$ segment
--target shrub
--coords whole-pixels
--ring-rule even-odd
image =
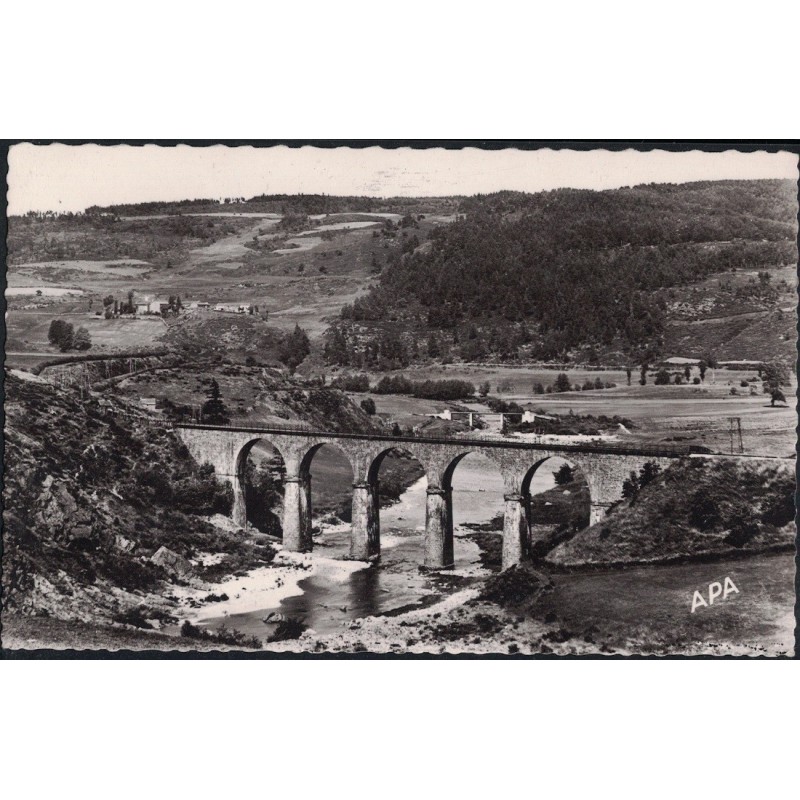
[[[512,401],[506,401],[496,398],[489,398],[486,402],[487,406],[495,413],[523,413],[524,411],[520,405]]]
[[[706,488],[702,487],[695,491],[690,501],[690,506],[689,521],[692,525],[700,530],[705,531],[711,530],[719,521],[719,508],[715,500],[708,492]]]
[[[339,389],[343,391],[358,392],[366,392],[370,391],[370,385],[368,375],[358,374],[360,375],[346,375],[335,378],[331,383],[331,388]]]
[[[638,477],[635,471],[631,471],[629,477],[623,481],[622,490],[622,496],[624,499],[633,500],[638,492],[639,486]]]
[[[91,348],[91,337],[88,331],[85,327],[81,326],[76,331],[73,338],[73,347],[77,350],[87,350]]]
[[[430,380],[415,383],[401,375],[396,376],[384,376],[375,387],[373,391],[377,394],[410,394],[417,398],[444,400],[455,400],[473,396],[475,392],[475,386],[470,382],[454,379],[440,380],[436,381]]]
[[[384,376],[378,383],[373,391],[378,394],[411,394],[414,388],[413,383],[403,375],[395,376]]]
[[[630,472],[629,478],[624,480],[622,488],[622,497],[632,502],[635,500],[640,490],[653,481],[662,470],[656,463],[648,461],[643,465],[638,474],[634,471]]]
[[[180,633],[182,637],[202,641],[212,642],[234,646],[262,649],[262,642],[256,636],[248,636],[235,628],[229,629],[223,624],[216,633],[196,626],[185,620],[181,626]]]
[[[762,508],[761,519],[764,523],[780,527],[782,527],[795,519],[794,489],[793,481],[787,480],[785,485],[778,484],[775,488],[775,494],[766,501]]]
[[[297,324],[291,333],[284,336],[279,346],[278,353],[279,360],[283,363],[293,372],[306,357],[310,352],[310,342],[306,331]]]
[[[142,562],[123,555],[109,554],[98,566],[98,571],[102,571],[103,575],[116,585],[123,589],[131,590],[155,588],[164,576],[163,570],[147,562]]]
[[[752,539],[759,534],[759,519],[752,507],[744,507],[740,508],[736,508],[733,517],[728,523],[730,530],[727,536],[725,537],[724,542],[738,548],[744,546]]]
[[[466,381],[454,379],[446,379],[448,380],[430,381],[426,381],[414,384],[412,393],[414,397],[426,399],[447,400],[455,400],[473,396],[475,392],[475,388],[473,384]]]
[[[517,564],[509,569],[488,578],[480,595],[479,599],[495,603],[503,607],[521,604],[539,595],[548,584],[549,580],[546,576],[533,570],[529,566]]]
[[[374,415],[376,412],[376,408],[375,401],[371,398],[366,398],[361,401],[360,406],[368,415]]]
[[[670,382],[670,374],[666,369],[662,368],[657,371],[655,376],[654,383],[657,385],[668,385]]]
[[[639,478],[639,487],[640,489],[652,482],[661,472],[660,466],[654,462],[647,461],[641,468]]]
[[[554,477],[555,483],[560,486],[568,484],[574,480],[574,473],[569,464],[565,463],[555,472]]]
[[[229,484],[221,484],[215,479],[213,471],[202,473],[198,476],[191,476],[175,481],[170,485],[167,479],[167,489],[171,489],[172,500],[174,507],[187,513],[200,514],[229,514],[232,506],[233,493]]]
[[[62,320],[56,319],[51,322],[48,332],[48,339],[51,344],[58,346],[62,353],[73,348],[74,330],[72,324]]]
[[[118,614],[114,618],[114,622],[130,625],[142,629],[152,629],[153,625],[147,621],[144,615],[144,608],[140,606]]]
[[[307,626],[297,619],[289,618],[279,622],[273,634],[269,637],[268,642],[277,642],[298,639],[307,628]]]
[[[701,381],[700,377],[697,377],[697,376],[692,379],[692,383],[695,385],[699,385],[701,382]]]

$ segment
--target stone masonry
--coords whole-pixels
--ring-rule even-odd
[[[480,452],[496,464],[503,478],[505,507],[503,534],[502,562],[503,570],[525,559],[530,527],[530,484],[536,470],[549,458],[560,456],[583,471],[591,497],[590,525],[600,522],[609,506],[621,499],[623,482],[631,471],[638,471],[646,461],[656,462],[663,468],[682,453],[636,451],[633,447],[624,452],[600,446],[584,447],[530,444],[508,440],[427,440],[418,438],[223,427],[180,425],[175,428],[197,463],[212,463],[219,480],[231,483],[234,495],[232,519],[243,527],[247,521],[242,476],[250,448],[259,440],[267,441],[280,453],[285,465],[283,543],[289,550],[306,551],[312,548],[311,459],[323,444],[333,444],[346,455],[353,469],[352,522],[350,558],[367,561],[380,557],[380,519],[378,497],[378,473],[383,458],[393,450],[405,451],[417,459],[425,470],[428,479],[424,565],[434,570],[453,565],[452,476],[459,461],[471,452]]]

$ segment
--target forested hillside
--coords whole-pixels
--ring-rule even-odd
[[[698,282],[713,274],[738,270],[763,270],[796,263],[796,185],[788,180],[706,182],[681,185],[657,184],[599,192],[567,189],[535,194],[504,192],[462,200],[457,221],[431,231],[430,238],[386,268],[370,292],[342,310],[341,319],[329,330],[326,354],[331,363],[393,367],[426,357],[563,359],[571,357],[597,358],[597,350],[636,360],[661,355],[669,302],[656,290]]]
[[[363,196],[337,196],[321,194],[267,194],[248,198],[236,197],[217,199],[204,199],[173,201],[159,201],[130,204],[120,204],[103,207],[94,206],[87,209],[86,215],[109,214],[123,216],[135,216],[214,213],[224,212],[241,213],[307,214],[328,214],[354,212],[427,213],[435,212],[446,213],[456,210],[462,197],[423,198],[404,197],[382,198]]]

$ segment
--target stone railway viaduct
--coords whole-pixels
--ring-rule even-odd
[[[479,452],[496,464],[503,479],[505,506],[503,531],[502,568],[506,569],[524,559],[528,546],[531,521],[530,484],[537,469],[549,458],[560,456],[581,470],[587,482],[591,498],[590,524],[600,521],[608,508],[622,497],[622,484],[632,470],[638,471],[649,460],[664,468],[673,460],[690,454],[690,448],[604,445],[544,445],[517,441],[470,438],[430,438],[313,431],[301,428],[268,427],[260,428],[190,424],[177,424],[176,431],[198,463],[212,463],[219,480],[232,484],[234,499],[232,515],[235,522],[245,526],[246,516],[243,477],[247,457],[255,442],[266,441],[282,456],[285,466],[283,533],[284,546],[293,551],[309,551],[312,547],[311,479],[310,466],[315,453],[325,444],[334,445],[347,457],[354,472],[350,558],[367,561],[380,556],[379,489],[378,474],[382,460],[392,451],[412,455],[424,467],[428,480],[424,550],[424,565],[434,570],[453,565],[452,476],[459,462],[470,453]]]

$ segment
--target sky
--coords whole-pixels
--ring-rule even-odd
[[[406,196],[467,195],[508,189],[532,192],[563,187],[605,189],[654,182],[680,183],[699,180],[777,178],[797,179],[798,157],[792,153],[688,152],[589,151],[504,149],[499,151],[426,149],[338,148],[334,149],[273,147],[267,148],[217,146],[200,148],[181,145],[176,147],[115,145],[34,145],[25,143],[12,146],[9,152],[8,213],[13,216],[31,211],[81,211],[92,205],[204,198],[249,197],[261,194],[323,193],[333,195]]]

